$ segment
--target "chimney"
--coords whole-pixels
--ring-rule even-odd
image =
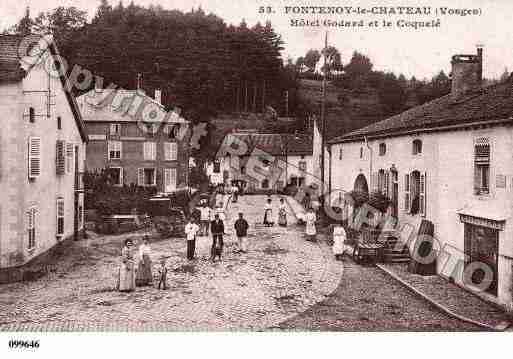
[[[454,55],[451,62],[452,68],[452,83],[451,94],[455,100],[457,99],[466,93],[481,87],[482,77],[483,50],[482,46],[478,45],[477,50],[477,55]]]
[[[161,89],[155,89],[155,94],[154,98],[156,102],[157,101],[160,104],[162,104],[162,93]]]

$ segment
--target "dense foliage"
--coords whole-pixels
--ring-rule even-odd
[[[283,42],[269,22],[264,25],[258,23],[250,28],[243,20],[238,26],[228,25],[216,15],[206,13],[200,9],[185,13],[175,10],[167,10],[159,6],[142,7],[134,4],[111,6],[106,0],[102,0],[93,19],[88,24],[84,12],[74,7],[59,7],[51,11],[39,14],[34,20],[28,14],[7,32],[30,33],[41,33],[52,32],[57,39],[61,52],[71,66],[77,64],[104,78],[103,86],[113,83],[123,88],[135,88],[137,84],[137,74],[141,74],[141,87],[152,95],[154,88],[161,88],[164,103],[170,108],[177,106],[185,111],[184,115],[193,121],[206,120],[218,111],[244,111],[263,112],[267,106],[272,106],[281,114],[285,111],[284,92],[295,85],[293,74],[285,70],[281,54]],[[289,111],[295,110],[289,105]]]

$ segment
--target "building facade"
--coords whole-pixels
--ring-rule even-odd
[[[57,244],[78,234],[83,229],[83,201],[82,174],[84,169],[86,142],[87,137],[83,128],[79,110],[65,78],[47,70],[47,64],[58,56],[58,51],[51,37],[2,35],[0,39],[0,109],[3,115],[3,127],[0,133],[0,185],[3,189],[0,193],[0,281],[22,280],[23,268],[41,255],[48,252]]]
[[[318,182],[314,173],[316,166],[313,151],[313,140],[311,135],[263,133],[255,131],[229,133],[224,139],[216,159],[207,165],[207,173],[212,184],[216,185],[223,184],[228,185],[235,181],[242,181],[247,191],[264,190],[282,191],[286,186],[297,186],[310,185]]]
[[[160,94],[157,89],[155,99],[149,97],[139,90],[110,90],[94,89],[78,98],[89,140],[86,164],[87,171],[108,170],[114,184],[121,186],[126,185],[133,185],[149,187],[156,187],[158,192],[169,193],[187,186],[189,149],[187,139],[188,124],[183,118],[174,113],[166,112],[160,101]]]
[[[423,219],[431,221],[434,225],[437,272],[442,276],[473,290],[485,299],[513,309],[513,187],[513,164],[511,160],[511,149],[513,145],[513,95],[511,81],[484,88],[479,87],[482,74],[482,50],[478,49],[478,55],[455,55],[452,60],[452,89],[450,94],[387,119],[330,141],[331,151],[331,190],[349,192],[353,190],[367,192],[380,191],[392,201],[388,213],[397,219],[397,228],[411,228],[411,234],[416,234]],[[341,204],[346,209],[345,213],[351,213],[350,202]]]

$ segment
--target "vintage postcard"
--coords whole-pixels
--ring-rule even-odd
[[[178,332],[504,332],[513,331],[513,142],[513,2],[488,0],[450,1],[341,1],[97,0],[6,0],[0,6],[0,328],[7,352],[36,351],[45,344],[35,333]]]

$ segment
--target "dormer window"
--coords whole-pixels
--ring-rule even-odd
[[[384,156],[386,153],[386,144],[384,143],[380,143],[379,146],[379,154],[380,156]]]
[[[414,155],[418,155],[422,153],[422,141],[419,139],[417,139],[412,142],[412,154]]]

